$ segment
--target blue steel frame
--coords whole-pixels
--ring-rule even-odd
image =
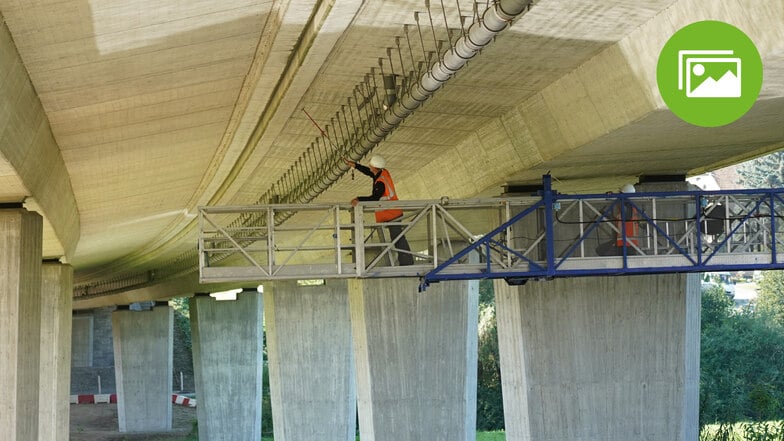
[[[779,262],[777,254],[777,233],[784,237],[784,229],[778,233],[777,207],[784,208],[784,189],[768,189],[712,191],[653,192],[628,194],[618,193],[578,195],[562,195],[551,189],[551,176],[545,175],[543,179],[543,189],[538,194],[541,198],[538,202],[524,210],[421,277],[420,291],[426,289],[429,284],[447,280],[500,279],[522,283],[526,281],[568,277],[703,272],[784,269],[784,262]],[[622,268],[561,269],[562,265],[601,223],[609,219],[613,210],[622,206],[630,206],[641,215],[640,223],[648,224],[670,245],[689,261],[688,265],[628,267],[629,251],[625,227],[619,228],[622,239]],[[696,238],[696,257],[686,250],[634,201],[649,198],[665,199],[675,197],[693,197],[694,219],[697,227]],[[723,195],[739,197],[758,197],[755,203],[724,237],[711,251],[704,251],[700,227],[702,220],[702,211],[706,199]],[[710,262],[751,218],[770,220],[770,263],[748,263],[716,264]],[[554,214],[560,206],[560,201],[603,199],[610,203],[601,214],[567,250],[562,257],[557,257],[555,251]],[[499,238],[513,225],[531,215],[535,216],[540,208],[544,210],[546,259],[542,262],[537,262],[508,247]],[[443,272],[447,268],[456,264],[472,251],[484,251],[484,256],[490,256],[491,246],[510,253],[528,264],[529,269],[524,271],[493,271],[490,259],[486,259],[486,265],[479,272]],[[619,210],[622,224],[627,221],[625,210]],[[767,208],[767,212],[760,209]]]

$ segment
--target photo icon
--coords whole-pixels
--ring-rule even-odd
[[[759,97],[763,81],[762,59],[753,41],[740,29],[726,22],[711,20],[705,20],[688,24],[675,32],[666,42],[660,51],[656,67],[656,80],[661,99],[671,112],[686,123],[701,127],[718,127],[733,123],[750,111]]]
[[[742,63],[740,58],[735,57],[733,50],[680,50],[678,54],[678,90],[685,90],[686,98],[740,98],[742,94],[741,68]]]

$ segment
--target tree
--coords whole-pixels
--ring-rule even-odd
[[[784,187],[784,151],[780,152],[776,152],[743,163],[738,167],[739,183],[745,188],[765,188]]]
[[[763,421],[782,418],[784,413],[784,328],[768,316],[749,309],[734,311],[732,302],[720,287],[713,286],[702,291],[702,319],[700,372],[700,425],[716,422],[731,423],[747,420]],[[784,286],[784,273],[772,272],[766,275],[768,286]]]
[[[173,383],[174,389],[179,390],[183,389],[192,391],[195,390],[195,382],[193,366],[192,349],[192,340],[189,313],[189,299],[185,297],[171,299],[169,302],[173,310],[173,317],[174,321],[173,326]],[[180,373],[183,372],[183,385],[180,384]]]
[[[492,280],[481,280],[480,285],[479,316],[479,338],[478,351],[477,430],[496,430],[504,428],[504,420],[501,383],[500,363],[497,334],[493,284]]]
[[[708,288],[702,290],[701,301],[701,326],[704,333],[706,329],[714,328],[722,325],[730,315],[732,311],[733,302],[726,294],[723,288],[717,285],[713,285]]]
[[[763,277],[759,284],[759,293],[756,304],[756,308],[760,313],[769,314],[780,324],[784,326],[784,271],[767,271],[763,273]]]

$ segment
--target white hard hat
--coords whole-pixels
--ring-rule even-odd
[[[620,190],[623,193],[635,193],[636,191],[634,185],[629,183],[622,186]]]
[[[379,155],[375,155],[371,157],[369,164],[374,167],[377,168],[382,169],[380,168],[385,168],[386,162],[384,158]]]

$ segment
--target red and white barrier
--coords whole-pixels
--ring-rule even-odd
[[[116,394],[85,394],[81,395],[70,395],[70,404],[86,404],[109,403],[117,403],[117,398]]]
[[[117,394],[84,394],[82,395],[70,395],[70,404],[89,404],[112,403],[117,403]],[[176,394],[172,394],[172,403],[179,405],[190,407],[196,407],[196,399]]]
[[[190,407],[196,407],[196,400],[195,398],[191,398],[181,395],[173,394],[172,397],[172,403],[180,405]]]

